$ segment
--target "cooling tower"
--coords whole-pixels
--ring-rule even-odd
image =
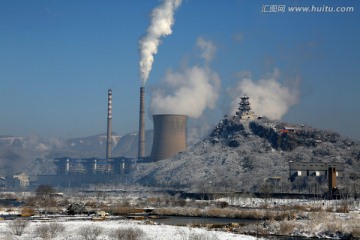
[[[145,156],[145,118],[144,120],[145,114],[145,89],[146,88],[142,87],[140,89],[140,103],[139,122],[139,127],[138,146],[138,158],[144,158]]]
[[[186,150],[186,126],[187,116],[183,115],[160,114],[158,115],[153,115],[154,127],[154,134],[152,150],[151,155],[152,160],[156,161],[173,157],[173,156],[179,152]]]
[[[108,89],[108,108],[107,125],[107,136],[106,153],[106,159],[110,159],[111,158],[112,146],[112,90],[110,89]]]

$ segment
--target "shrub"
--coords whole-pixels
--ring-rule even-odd
[[[24,232],[27,227],[28,227],[29,223],[29,221],[20,219],[15,219],[17,220],[10,221],[8,224],[9,230],[10,228],[10,233],[17,236],[21,236]]]
[[[266,211],[264,215],[264,219],[269,220],[275,220],[276,216],[276,213],[272,211]]]
[[[295,224],[293,222],[289,221],[281,221],[280,223],[280,227],[277,233],[277,234],[282,235],[286,235],[288,236],[292,234],[295,228]]]
[[[187,203],[186,200],[182,199],[178,200],[175,202],[175,204],[176,206],[185,207]]]
[[[21,209],[21,216],[24,217],[28,217],[33,216],[35,212],[33,208],[25,207]]]
[[[219,201],[221,202],[217,202],[217,206],[221,208],[224,208],[228,207],[229,204],[228,203],[224,201]]]
[[[351,231],[351,235],[353,239],[360,239],[360,226],[356,225],[354,226],[353,226]]]
[[[331,236],[340,233],[344,232],[344,229],[341,221],[335,220],[331,221],[333,222],[326,222],[324,225],[324,234],[328,236]]]
[[[328,207],[324,210],[327,212],[334,212],[334,208],[332,207]]]
[[[128,227],[130,228],[119,228],[113,231],[111,235],[112,238],[119,240],[136,240],[141,239],[141,238],[145,233],[140,229],[134,228]]]
[[[337,207],[336,206],[335,212],[340,213],[349,213],[349,206],[345,204],[343,204],[341,205]]]
[[[60,233],[64,232],[65,228],[62,224],[58,223],[51,223],[49,224],[45,224],[38,226],[35,230],[35,235],[41,238],[46,239],[54,238]]]
[[[257,236],[262,235],[267,235],[268,233],[267,229],[265,228],[263,224],[255,223],[257,224],[250,224],[243,227],[240,230],[241,233],[253,235]]]
[[[38,226],[35,230],[35,232],[34,232],[36,236],[44,239],[50,238],[50,235],[48,230],[48,226],[46,225],[42,225]]]
[[[102,228],[97,226],[87,226],[80,228],[80,229],[78,233],[81,237],[82,239],[87,240],[96,240],[98,237],[102,232]]]
[[[310,212],[322,212],[323,210],[321,206],[311,206],[309,209]]]
[[[264,219],[264,211],[258,210],[257,209],[253,210],[247,211],[247,215],[249,219]]]

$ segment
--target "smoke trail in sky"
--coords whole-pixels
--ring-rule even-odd
[[[202,51],[200,55],[205,61],[204,66],[195,66],[183,68],[176,72],[169,70],[165,76],[161,83],[161,87],[154,89],[152,93],[151,108],[151,112],[154,114],[183,114],[194,118],[198,118],[202,115],[203,111],[207,108],[213,109],[219,96],[220,84],[220,78],[218,74],[211,69],[208,65],[215,53],[216,48],[211,41],[207,41],[202,38],[198,38],[197,43],[197,47]]]
[[[240,97],[244,94],[250,97],[250,102],[252,109],[256,115],[262,115],[274,120],[281,119],[288,111],[292,106],[298,103],[300,95],[299,87],[299,78],[291,81],[292,85],[288,84],[289,85],[282,84],[279,80],[280,76],[280,72],[276,67],[271,75],[257,81],[252,81],[250,74],[243,75],[235,88],[228,89],[228,93],[234,99],[231,105],[231,115],[234,115],[239,105]]]
[[[140,57],[139,68],[141,81],[142,85],[145,85],[150,73],[154,59],[154,54],[156,54],[158,50],[158,46],[160,43],[160,38],[164,36],[170,35],[172,32],[171,28],[174,23],[174,13],[176,9],[180,6],[182,0],[163,0],[162,4],[157,7],[152,11],[151,16],[151,22],[149,27],[148,27],[146,35],[140,39],[139,44]]]

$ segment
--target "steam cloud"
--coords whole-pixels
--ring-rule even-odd
[[[202,38],[198,38],[196,46],[202,50],[200,55],[205,61],[204,66],[195,66],[184,68],[177,72],[169,70],[162,81],[161,87],[154,89],[152,93],[151,108],[151,112],[154,114],[183,114],[194,118],[198,118],[202,115],[203,111],[207,108],[213,109],[219,96],[220,82],[220,78],[217,73],[212,70],[208,65],[215,53],[216,48],[211,41],[207,41]]]
[[[276,67],[271,75],[256,82],[252,80],[250,74],[244,75],[236,87],[228,90],[229,94],[235,99],[232,103],[231,113],[233,116],[239,106],[240,98],[244,93],[250,97],[250,103],[253,111],[258,115],[263,115],[273,120],[277,120],[282,118],[292,106],[298,103],[300,95],[298,88],[299,83],[299,79],[297,79],[290,84],[287,85],[283,84],[279,81],[280,76],[280,72]]]
[[[142,85],[145,85],[152,67],[154,59],[154,54],[156,54],[158,50],[158,46],[160,43],[160,38],[164,36],[170,35],[172,32],[171,28],[174,23],[174,13],[176,9],[180,6],[182,0],[163,0],[162,4],[153,10],[151,14],[151,23],[147,30],[146,35],[140,39],[139,43],[140,55],[140,61],[139,66],[141,81]]]

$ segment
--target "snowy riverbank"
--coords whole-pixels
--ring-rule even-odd
[[[252,240],[256,239],[255,237],[230,233],[217,231],[209,231],[205,229],[172,226],[160,225],[148,225],[143,222],[139,221],[122,220],[94,222],[90,221],[71,221],[59,220],[55,222],[60,224],[64,227],[64,231],[60,232],[53,240],[79,240],[84,239],[81,231],[85,229],[90,225],[92,229],[97,228],[102,230],[97,239],[106,240],[115,239],[110,237],[114,231],[120,228],[123,229],[132,228],[143,232],[143,235],[141,239],[152,240],[188,240],[192,239],[209,240]],[[39,240],[44,238],[39,237],[36,230],[42,225],[51,224],[48,222],[30,221],[29,225],[25,228],[24,233],[20,236],[16,236],[11,233],[11,228],[9,224],[12,220],[0,221],[0,239],[27,239]]]

